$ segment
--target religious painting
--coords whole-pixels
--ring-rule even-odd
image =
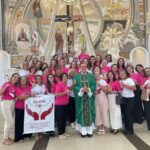
[[[29,26],[25,23],[19,23],[18,25],[17,23],[16,30],[15,29],[16,33],[17,39],[15,40],[23,42],[29,42]]]
[[[56,47],[55,51],[56,55],[57,53],[60,58],[60,56],[63,52],[64,44],[64,40],[61,29],[59,28],[57,28],[55,34],[55,40],[56,44],[55,49]]]
[[[141,35],[140,29],[135,20],[143,21],[144,16],[143,15],[144,5],[143,0],[141,0],[135,4],[132,0],[96,0],[95,2],[90,0],[84,0],[80,1],[74,0],[62,0],[58,1],[50,0],[32,0],[27,2],[22,0],[19,4],[15,6],[9,1],[9,5],[7,23],[9,31],[7,47],[11,50],[13,46],[15,48],[12,54],[24,55],[29,54],[40,55],[44,55],[48,58],[53,56],[56,52],[68,52],[71,50],[75,50],[77,56],[80,52],[82,47],[86,48],[88,53],[94,56],[96,52],[107,53],[113,54],[115,58],[121,56],[128,58],[127,54],[135,47],[144,43],[143,36],[139,40],[139,35]],[[136,12],[134,15],[134,8],[136,8]]]
[[[125,34],[126,20],[117,20],[115,21],[105,21],[104,26],[104,30],[101,38],[100,47],[101,51],[107,51],[108,54],[110,54],[115,58],[116,58],[120,57],[122,53],[127,54],[132,48],[136,47],[139,40],[136,37],[133,31],[131,29],[130,31],[127,35]],[[126,55],[126,58],[130,57],[128,56],[130,55]],[[126,47],[129,46],[130,44],[130,47]]]
[[[15,56],[11,56],[11,67],[14,68],[20,68],[22,63],[25,59],[26,57],[26,55],[13,55]]]
[[[18,54],[22,54],[22,55],[26,54],[31,53],[30,50],[30,35],[29,30],[29,26],[25,21],[17,24],[16,25],[15,31],[16,33],[16,41],[18,52]]]
[[[34,16],[38,18],[42,18],[42,12],[40,4],[40,0],[35,0],[33,3],[32,9],[33,7],[33,12]]]
[[[118,0],[120,1],[116,0],[105,0],[105,5],[103,9],[103,14],[104,18],[106,18],[110,20],[127,20],[129,15],[130,0]],[[104,1],[100,1],[103,3]]]

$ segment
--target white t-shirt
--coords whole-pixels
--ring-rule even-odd
[[[107,82],[105,80],[101,79],[97,82],[102,86],[107,86]],[[99,90],[101,88],[98,86],[96,86],[96,90]],[[106,93],[101,90],[100,91],[100,94],[104,94]]]
[[[35,94],[39,94],[37,95],[41,94],[45,94],[46,90],[46,88],[44,84],[43,83],[40,87],[37,83],[31,90],[31,93]]]
[[[28,76],[30,72],[26,70],[22,69],[19,71],[19,73],[20,77],[24,76]]]
[[[110,67],[115,63],[111,62],[110,62],[106,65],[109,67]]]
[[[124,87],[121,92],[121,95],[126,98],[130,98],[135,96],[134,92],[133,91],[128,89]],[[135,83],[133,79],[129,78],[126,79],[122,81],[120,81],[129,86],[135,86]]]
[[[68,79],[67,82],[67,87],[71,87],[73,84],[73,79]],[[74,97],[74,94],[73,89],[70,94],[69,95],[69,96]]]
[[[36,75],[38,75],[42,76],[43,74],[42,70],[38,70],[36,73]]]

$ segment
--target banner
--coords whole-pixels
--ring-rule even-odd
[[[35,97],[31,97],[26,100],[25,102],[25,106],[24,127],[24,134],[31,133],[36,133],[50,131],[54,131],[54,95],[52,94],[48,95],[39,95]]]

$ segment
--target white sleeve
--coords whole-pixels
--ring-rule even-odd
[[[127,85],[131,86],[135,86],[135,83],[133,79],[129,78],[127,84]]]
[[[149,80],[146,80],[143,85],[143,87],[146,87],[149,82],[147,81]]]
[[[82,91],[83,88],[81,88],[78,94],[78,96],[82,97],[84,93]]]
[[[89,91],[88,93],[87,93],[90,98],[92,95],[91,89],[89,88],[88,87]]]
[[[104,80],[100,80],[99,83],[101,86],[106,86],[107,84],[108,83]]]

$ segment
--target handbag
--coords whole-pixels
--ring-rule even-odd
[[[122,96],[120,92],[117,92],[115,97],[116,99],[116,104],[119,105],[125,104],[125,101]]]

